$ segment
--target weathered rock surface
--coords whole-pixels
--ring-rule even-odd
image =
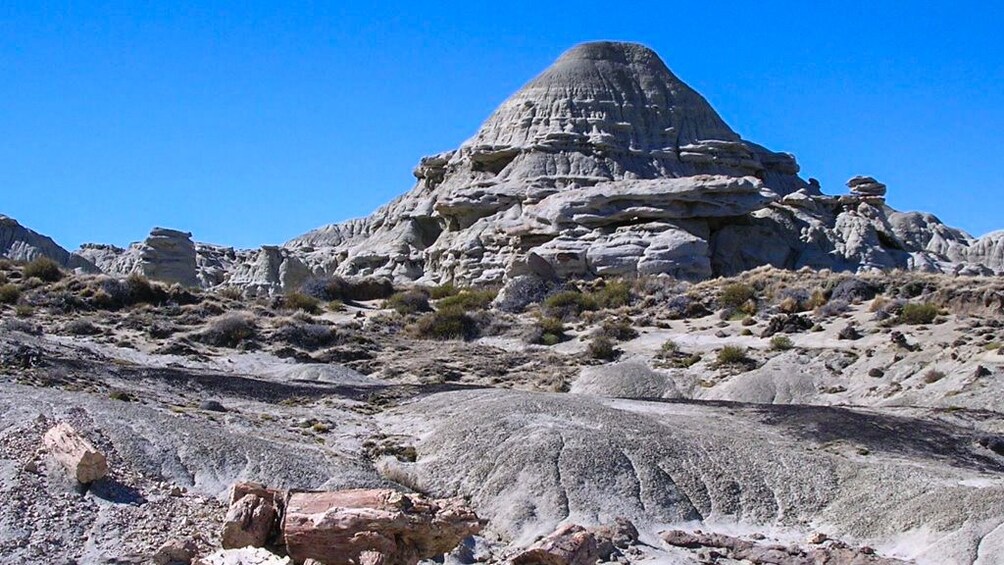
[[[853,565],[906,565],[907,561],[876,556],[874,550],[868,547],[854,548],[839,542],[831,542],[821,547],[800,547],[788,545],[761,543],[723,534],[669,530],[661,534],[662,541],[671,546],[716,553],[720,558],[758,565],[799,565],[814,564]],[[818,545],[826,541],[824,537],[813,541]]]
[[[89,484],[104,477],[108,471],[107,458],[67,423],[59,423],[46,432],[43,438],[43,446],[50,454],[69,474],[73,479],[82,484]]]
[[[84,272],[94,272],[98,269],[85,258],[69,252],[57,244],[50,238],[23,226],[14,219],[0,213],[0,257],[18,261],[29,261],[36,258],[45,257],[52,259],[64,267],[72,269],[79,269]]]
[[[441,555],[454,549],[461,540],[480,531],[482,525],[476,515],[459,500],[431,500],[419,495],[407,494],[391,490],[358,489],[330,492],[293,492],[287,499],[282,526],[283,541],[290,556],[299,562],[309,558],[330,565],[350,565],[370,559],[383,565],[415,565],[418,561]]]

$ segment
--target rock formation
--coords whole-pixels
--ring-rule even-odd
[[[85,272],[94,272],[98,269],[88,261],[78,255],[72,254],[57,244],[50,238],[23,226],[14,219],[0,213],[0,257],[18,261],[28,261],[40,257],[48,257],[63,266],[72,269],[79,269]]]
[[[999,239],[982,243],[928,215],[899,213],[884,205],[885,185],[868,176],[850,179],[851,195],[836,198],[822,195],[817,182],[804,182],[794,157],[746,141],[728,127],[707,101],[674,75],[651,49],[635,44],[601,42],[578,45],[503,103],[474,136],[458,149],[422,159],[414,173],[418,181],[414,189],[368,217],[314,230],[284,246],[315,270],[344,274],[383,275],[402,281],[488,283],[527,273],[561,278],[665,273],[685,280],[732,274],[765,264],[792,269],[807,267],[855,271],[894,268],[988,274],[1001,267]]]

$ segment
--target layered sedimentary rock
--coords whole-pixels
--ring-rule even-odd
[[[602,42],[578,45],[502,104],[473,137],[456,150],[424,158],[415,169],[416,188],[366,218],[316,229],[284,245],[314,271],[389,276],[401,281],[481,283],[528,273],[560,278],[664,273],[686,279],[700,279],[768,264],[788,268],[810,267],[858,270],[897,268],[986,274],[1001,268],[999,237],[982,243],[929,215],[898,213],[885,205],[886,185],[864,175],[849,180],[850,195],[824,197],[817,182],[802,180],[795,158],[744,140],[727,126],[706,100],[671,73],[653,50],[634,44]]]
[[[135,273],[141,274],[153,280],[169,283],[176,283],[186,286],[211,286],[202,284],[197,251],[191,233],[165,228],[155,227],[143,242],[135,243],[125,249],[110,245],[100,244],[85,244],[76,253],[95,265],[106,274],[122,276]]]
[[[41,257],[46,257],[55,261],[64,267],[81,270],[85,272],[93,272],[98,269],[84,258],[69,252],[57,244],[50,238],[23,226],[14,219],[0,213],[0,257],[18,261],[29,261]]]

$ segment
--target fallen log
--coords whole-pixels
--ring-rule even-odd
[[[46,432],[43,437],[43,445],[57,462],[76,480],[80,483],[87,484],[100,479],[107,475],[108,469],[106,457],[69,425],[65,423],[59,423]]]

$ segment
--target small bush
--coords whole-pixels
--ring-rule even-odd
[[[717,353],[717,361],[719,365],[725,365],[740,364],[744,363],[748,360],[745,348],[737,346],[725,346]]]
[[[217,295],[223,298],[235,301],[240,301],[245,298],[244,292],[240,287],[232,286],[228,286],[219,289],[216,291]]]
[[[35,277],[47,282],[54,282],[59,280],[63,277],[63,273],[56,262],[46,257],[38,257],[25,265],[23,269],[23,277],[28,278]]]
[[[496,290],[462,290],[455,294],[441,299],[437,304],[437,308],[458,308],[465,311],[478,311],[487,309],[498,294]]]
[[[342,312],[346,310],[346,306],[342,300],[332,300],[327,303],[326,307],[328,311],[333,312]]]
[[[601,335],[597,335],[590,340],[587,350],[589,356],[595,359],[604,360],[611,360],[615,359],[619,356],[620,352],[615,346],[613,341],[608,337]]]
[[[9,281],[7,274],[4,272],[0,272],[0,285],[4,285],[8,283]]]
[[[674,365],[681,368],[688,368],[696,364],[701,361],[702,357],[698,354],[692,354],[682,358],[674,362]]]
[[[784,335],[776,335],[770,339],[770,344],[772,349],[778,351],[782,351],[789,350],[793,348],[793,344],[792,340],[788,337]]]
[[[287,310],[297,310],[305,312],[309,314],[316,314],[320,312],[320,302],[317,298],[300,292],[290,292],[283,296],[282,303],[282,307]]]
[[[29,305],[25,304],[19,304],[15,306],[15,315],[20,318],[25,318],[30,317],[34,315],[34,308]]]
[[[471,340],[478,336],[479,330],[475,321],[465,312],[455,308],[450,309],[442,309],[422,315],[410,328],[415,336],[422,339],[449,340]]]
[[[254,319],[244,314],[235,313],[222,316],[211,321],[208,326],[198,337],[202,342],[216,346],[234,348],[255,337],[257,329]]]
[[[309,323],[307,324],[288,324],[279,329],[276,333],[276,337],[289,344],[306,349],[311,350],[330,345],[337,341],[338,335],[334,328],[325,325]]]
[[[660,349],[660,355],[664,357],[670,357],[679,351],[679,345],[672,340],[666,340],[662,345]]]
[[[749,285],[741,283],[728,284],[723,288],[719,297],[719,301],[722,307],[727,308],[739,309],[744,307],[748,301],[755,301],[756,294],[753,288]]]
[[[394,294],[385,301],[383,307],[394,310],[403,315],[413,314],[423,312],[428,312],[432,309],[429,303],[429,295],[423,290],[415,289],[399,292]]]
[[[563,321],[557,318],[549,317],[541,317],[536,322],[529,335],[528,342],[551,346],[566,340],[565,327]]]
[[[639,335],[631,324],[630,320],[623,318],[620,319],[604,321],[596,334],[618,341],[625,341],[633,339]]]
[[[945,373],[934,369],[931,369],[925,373],[923,379],[925,383],[930,384],[937,382],[945,377]]]
[[[0,285],[0,303],[7,304],[12,304],[17,302],[21,295],[21,290],[16,286],[10,283],[6,284]]]
[[[899,319],[901,323],[913,325],[929,324],[934,321],[939,312],[937,306],[929,303],[908,303],[903,306]]]
[[[825,318],[836,317],[848,311],[850,306],[845,300],[831,300],[815,308],[814,313],[818,316]]]
[[[607,281],[603,287],[591,293],[593,299],[598,307],[602,309],[610,309],[622,307],[630,304],[631,296],[631,284],[624,280],[614,280],[612,281]]]
[[[440,300],[458,294],[459,290],[453,283],[446,283],[444,284],[432,287],[429,290],[430,297],[435,300]]]
[[[566,290],[554,294],[545,299],[543,304],[544,310],[549,316],[565,320],[576,317],[586,311],[596,311],[599,307],[594,296],[588,294],[584,294],[576,290]]]
[[[102,331],[89,320],[79,319],[67,323],[64,327],[65,332],[72,335],[94,335],[99,333]]]

